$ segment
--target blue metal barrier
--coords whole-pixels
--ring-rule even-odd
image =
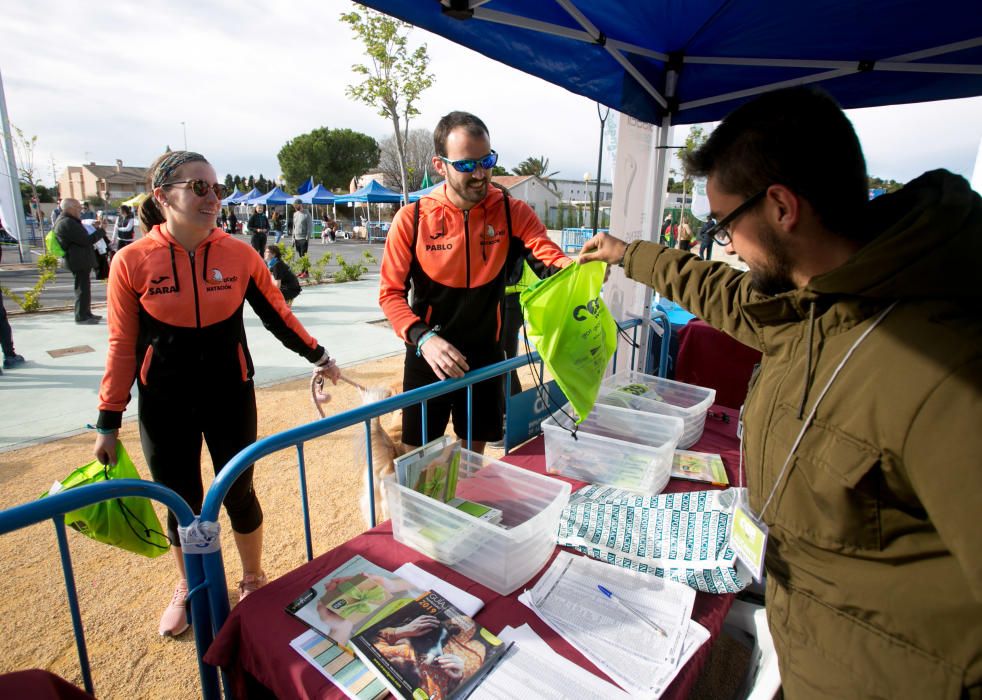
[[[54,522],[62,563],[70,611],[82,675],[86,691],[94,695],[87,650],[63,516],[66,513],[103,501],[133,496],[150,498],[161,503],[174,512],[180,525],[186,527],[196,519],[187,503],[173,491],[157,483],[133,479],[118,479],[70,489],[38,500],[0,511],[0,535],[49,519]],[[197,594],[207,586],[200,555],[184,553],[184,558],[189,589],[192,620],[200,621],[211,618],[207,599]],[[217,670],[203,662],[203,656],[213,638],[212,630],[209,625],[195,624],[194,631],[202,693],[205,700],[217,700],[220,696]]]

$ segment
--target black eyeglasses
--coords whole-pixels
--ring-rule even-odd
[[[183,181],[176,181],[165,183],[160,186],[167,187],[182,184],[187,184],[189,189],[198,197],[206,197],[209,192],[214,192],[219,199],[224,199],[226,192],[225,184],[217,183],[212,184],[200,179],[193,179]]]
[[[719,245],[726,245],[730,242],[731,238],[729,227],[734,221],[737,218],[759,202],[766,195],[768,187],[747,199],[721,220],[704,234],[707,238],[711,236]]]
[[[456,171],[464,173],[470,173],[474,171],[478,165],[485,170],[491,170],[496,164],[498,159],[498,155],[493,149],[488,155],[478,159],[462,159],[452,161],[445,157],[440,156],[441,160],[452,166]]]

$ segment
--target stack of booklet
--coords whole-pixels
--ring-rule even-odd
[[[484,604],[477,598],[408,563],[392,573],[357,555],[322,579],[287,606],[286,611],[313,628],[292,641],[291,646],[351,698],[370,699],[385,697],[389,692],[408,699],[465,697],[487,675],[506,648],[499,639],[471,619]]]
[[[710,635],[707,629],[690,619],[696,591],[683,584],[618,567],[562,551],[533,588],[524,592],[518,599],[530,607],[539,617],[631,694],[657,698],[663,693],[679,671]]]

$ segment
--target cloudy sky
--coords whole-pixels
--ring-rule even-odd
[[[183,147],[185,122],[188,147],[206,154],[220,172],[279,175],[276,154],[287,140],[318,127],[351,128],[381,139],[391,133],[389,124],[370,109],[345,98],[345,86],[356,80],[350,65],[362,61],[362,49],[337,17],[351,6],[346,0],[320,0],[301,4],[278,1],[176,0],[165,3],[78,3],[65,0],[2,1],[3,26],[0,61],[10,120],[28,134],[37,135],[36,166],[50,183],[53,158],[55,169],[87,161],[146,165],[167,147]],[[495,62],[417,28],[411,41],[428,45],[435,85],[425,92],[415,126],[433,127],[441,115],[456,108],[475,112],[487,122],[503,165],[510,168],[528,156],[545,155],[562,176],[578,179],[595,170],[598,124],[595,103]],[[970,177],[982,134],[982,97],[965,100],[851,111],[873,175],[905,181],[928,169],[942,166]]]

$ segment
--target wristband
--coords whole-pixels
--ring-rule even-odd
[[[108,429],[95,426],[91,424],[87,424],[86,427],[89,429],[95,430],[97,433],[102,435],[115,434],[117,431],[117,429]]]
[[[421,349],[424,343],[434,336],[436,336],[438,331],[440,330],[440,326],[437,326],[433,329],[429,330],[421,336],[417,342],[416,355],[418,357],[422,357]]]
[[[318,367],[323,367],[328,365],[333,361],[326,350],[325,350],[323,355],[318,361],[313,364]]]

